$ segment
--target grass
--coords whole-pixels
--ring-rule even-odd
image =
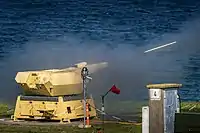
[[[184,112],[191,112],[200,113],[200,103],[198,102],[182,102],[181,105],[181,111]]]
[[[105,109],[106,113],[111,114],[113,114],[120,117],[130,117],[130,119],[137,117],[140,119],[141,117],[142,109],[142,107],[148,105],[148,101],[122,101],[112,102],[108,102],[106,101],[105,105]],[[98,106],[96,107],[101,108],[101,105],[99,104],[96,105]],[[112,107],[110,106],[111,104],[112,106]],[[142,120],[138,120],[140,121]]]
[[[6,114],[8,110],[8,106],[5,104],[0,104],[0,115]]]
[[[13,114],[14,110],[15,109],[9,109],[8,105],[3,103],[0,103],[0,117],[9,117]]]
[[[96,126],[86,129],[81,129],[77,127],[68,126],[64,125],[41,125],[37,126],[31,125],[27,126],[23,125],[12,125],[12,126],[4,124],[0,124],[0,132],[3,133],[97,133],[97,128],[98,130],[99,126],[100,125]],[[141,126],[139,125],[131,125],[113,124],[105,124],[104,131],[106,133],[141,133]]]

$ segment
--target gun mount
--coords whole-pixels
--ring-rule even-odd
[[[15,120],[20,119],[46,119],[51,120],[70,121],[71,119],[84,118],[83,105],[83,95],[82,97],[83,89],[83,84],[81,75],[81,71],[83,67],[87,67],[90,74],[97,72],[102,69],[108,66],[106,62],[95,64],[87,64],[86,62],[82,62],[70,67],[62,69],[50,69],[44,70],[30,71],[18,72],[15,78],[17,83],[24,91],[24,95],[18,96],[17,100],[14,115],[11,117]],[[95,107],[94,101],[91,96],[86,99],[91,106]],[[96,117],[96,110],[91,108],[90,109],[90,117]]]

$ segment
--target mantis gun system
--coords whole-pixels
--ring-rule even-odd
[[[82,62],[70,67],[63,69],[54,69],[44,70],[32,71],[18,72],[15,78],[18,85],[24,90],[24,94],[17,97],[14,115],[11,117],[15,121],[21,119],[38,120],[42,119],[49,120],[58,120],[62,122],[66,121],[70,122],[73,119],[84,118],[83,101],[83,95],[82,97],[83,89],[83,84],[81,76],[81,69],[84,67],[88,67],[90,73],[94,73],[101,69],[107,67],[107,63],[105,62],[97,64],[87,64],[86,62]],[[89,111],[90,117],[96,117],[96,110],[91,107],[95,107],[94,101],[91,96],[87,96],[87,101],[89,104]]]

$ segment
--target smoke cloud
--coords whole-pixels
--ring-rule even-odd
[[[93,79],[91,83],[88,86],[89,92],[92,93],[94,98],[98,99],[100,95],[106,92],[114,84],[121,89],[121,94],[117,96],[112,95],[108,97],[108,100],[118,99],[119,100],[143,100],[148,98],[148,92],[145,86],[151,83],[155,83],[172,82],[183,83],[183,65],[187,64],[188,56],[200,50],[199,44],[200,26],[199,21],[195,21],[183,25],[183,28],[177,33],[164,34],[163,37],[153,41],[147,45],[143,45],[140,47],[133,46],[118,44],[115,42],[117,47],[113,48],[109,47],[105,42],[99,42],[91,41],[87,38],[83,39],[71,35],[67,35],[62,38],[59,38],[53,41],[39,42],[31,41],[27,43],[24,49],[15,51],[4,62],[0,64],[1,70],[0,68],[1,73],[0,77],[2,82],[1,85],[1,92],[0,96],[2,100],[12,101],[15,102],[16,96],[22,93],[22,88],[18,87],[14,80],[15,76],[18,71],[34,70],[39,69],[64,68],[79,62],[84,61],[91,63],[108,62],[108,67],[92,75]],[[144,51],[162,44],[169,43],[173,41],[177,41],[177,44],[152,52],[144,54]]]

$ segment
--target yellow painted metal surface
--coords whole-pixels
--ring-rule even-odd
[[[13,116],[12,117],[15,121],[21,119],[40,120],[57,120],[62,121],[60,122],[66,121],[70,122],[70,120],[75,119],[82,118],[84,117],[83,100],[78,98],[62,97],[50,97],[24,96],[18,96],[16,103],[15,111]],[[96,110],[94,109],[95,105],[93,99],[88,97],[87,101],[90,105],[89,107],[89,111],[90,117],[96,117]]]
[[[88,67],[90,73],[93,73],[103,68],[107,67],[107,63],[106,62],[95,64],[87,64],[86,62],[82,62],[80,63],[74,65],[74,66],[63,69],[53,69],[36,71],[32,71],[18,72],[15,78],[16,81],[24,90],[25,95],[34,95],[53,96],[63,96],[68,95],[81,94],[82,92],[82,84],[81,71],[84,66]]]
[[[170,83],[165,83],[163,84],[150,84],[146,86],[146,87],[150,89],[150,88],[154,88],[154,89],[158,88],[159,89],[172,88],[178,88],[182,87],[182,84]]]

